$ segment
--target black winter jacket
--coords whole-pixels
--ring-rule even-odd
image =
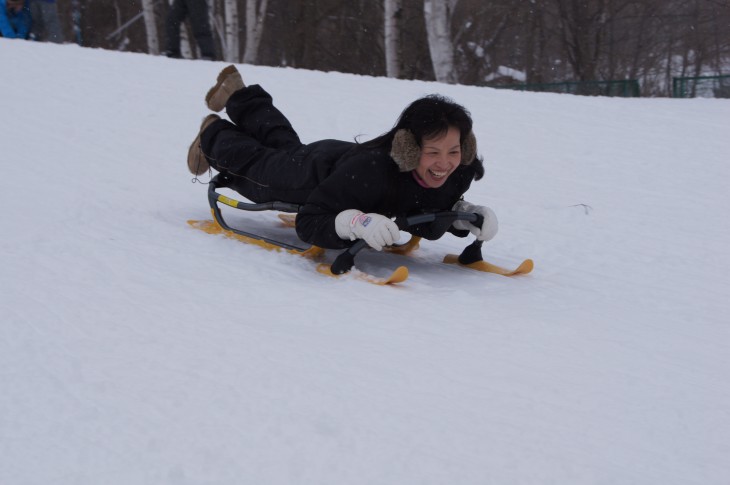
[[[377,149],[360,146],[353,146],[334,161],[331,171],[310,194],[297,217],[297,233],[302,240],[326,248],[346,248],[353,242],[340,239],[335,230],[335,218],[342,210],[355,209],[368,213],[372,211],[389,217],[408,216],[437,211],[450,210],[468,189],[475,175],[477,161],[468,166],[460,165],[440,188],[424,188],[415,179],[412,172],[400,172],[396,164],[389,155]],[[429,239],[439,239],[444,233],[440,231],[435,232],[428,223],[408,229],[412,234]],[[469,232],[452,230],[455,235],[464,236]]]

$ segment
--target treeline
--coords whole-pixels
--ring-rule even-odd
[[[672,77],[730,74],[730,0],[296,0],[209,0],[212,25],[221,58],[228,61],[392,77],[478,85],[538,84],[574,81],[639,80],[642,96],[670,96]],[[58,3],[68,36],[84,46],[159,54],[164,41],[164,22],[170,0],[72,0]],[[186,55],[196,57],[194,44]]]

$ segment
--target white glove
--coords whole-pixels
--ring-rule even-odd
[[[452,211],[476,213],[482,215],[484,219],[481,228],[474,226],[471,222],[459,220],[453,223],[453,227],[460,230],[469,230],[472,234],[476,235],[478,240],[483,241],[489,241],[498,233],[498,221],[495,213],[489,207],[474,205],[464,200],[460,200],[453,206]]]
[[[335,223],[335,228],[339,237],[346,240],[364,239],[369,246],[379,251],[386,245],[391,245],[400,238],[400,231],[394,221],[382,215],[375,213],[363,213],[357,209],[344,210],[336,216]]]

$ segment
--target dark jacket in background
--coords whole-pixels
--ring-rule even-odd
[[[31,31],[32,23],[32,18],[27,1],[22,9],[17,12],[8,10],[6,0],[0,0],[0,36],[8,38],[28,39]]]

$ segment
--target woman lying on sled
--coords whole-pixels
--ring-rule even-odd
[[[222,70],[206,97],[206,104],[212,111],[219,112],[225,107],[230,122],[213,113],[205,118],[188,152],[188,167],[194,175],[200,175],[213,168],[224,177],[229,187],[255,203],[278,201],[302,205],[296,217],[296,232],[303,241],[324,248],[336,249],[349,247],[357,239],[363,239],[374,249],[379,250],[399,240],[400,230],[392,218],[441,211],[473,212],[483,215],[484,222],[479,228],[466,221],[456,221],[447,231],[461,237],[473,232],[481,242],[494,238],[498,228],[497,217],[490,208],[467,203],[462,197],[473,180],[479,180],[484,174],[482,162],[477,153],[470,115],[463,107],[442,96],[432,95],[417,99],[402,112],[395,126],[385,134],[365,143],[325,140],[303,144],[288,120],[272,103],[272,97],[259,85],[246,86],[234,65]],[[435,230],[429,223],[408,228],[413,235],[433,240],[443,236],[443,229]]]

